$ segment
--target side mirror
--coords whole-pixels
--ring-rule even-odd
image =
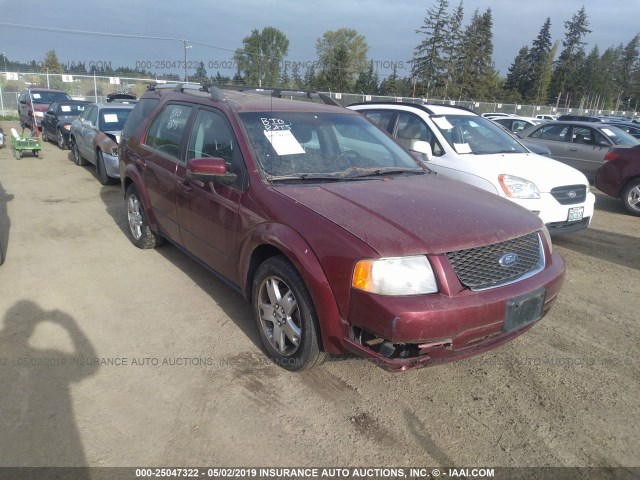
[[[419,154],[419,159],[423,161],[430,161],[433,157],[433,153],[429,142],[418,140],[414,140],[411,145],[410,150]]]
[[[211,157],[205,158],[196,158],[189,160],[186,172],[187,178],[204,182],[218,181],[225,185],[229,185],[236,181],[237,175],[233,173],[227,172],[227,166],[225,160],[221,158]]]

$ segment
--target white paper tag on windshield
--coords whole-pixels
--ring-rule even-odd
[[[440,129],[445,130],[449,130],[453,128],[453,125],[444,117],[431,117],[434,122]]]
[[[285,155],[302,154],[306,152],[293,135],[290,130],[277,130],[275,131],[264,131],[264,133],[278,155],[283,156]]]
[[[72,107],[68,106],[63,105],[62,107],[61,105],[61,111],[64,112],[71,112],[71,108]]]
[[[40,99],[41,97],[41,95],[37,93],[33,93],[35,94],[32,94],[32,97],[35,99]]]
[[[609,129],[605,128],[603,128],[600,130],[608,136],[611,137],[615,136],[614,132]]]
[[[105,114],[104,117],[104,122],[107,123],[116,123],[118,122],[118,118],[117,114]]]
[[[472,152],[469,144],[467,143],[460,144],[456,143],[454,143],[454,147],[457,152],[461,154],[471,153]]]

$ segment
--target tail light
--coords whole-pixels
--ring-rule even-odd
[[[613,152],[609,151],[606,155],[605,154],[604,161],[612,161],[617,159],[620,158],[620,154]]]

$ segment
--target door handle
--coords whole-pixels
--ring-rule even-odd
[[[143,170],[147,168],[147,163],[143,160],[139,158],[136,158],[135,161],[136,165]]]
[[[187,192],[191,192],[193,189],[189,184],[182,181],[179,181],[178,184],[179,185],[181,186],[183,190]]]

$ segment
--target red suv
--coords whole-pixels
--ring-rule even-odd
[[[564,261],[553,249],[544,224],[534,215],[509,201],[467,185],[439,177],[358,113],[334,106],[276,98],[278,91],[269,96],[186,85],[152,87],[137,104],[125,124],[120,143],[120,170],[131,240],[139,248],[153,248],[166,239],[190,254],[244,295],[253,305],[256,325],[265,348],[276,363],[290,370],[301,370],[320,363],[327,354],[356,353],[390,369],[401,370],[462,358],[494,348],[525,332],[551,308],[564,280]]]
[[[20,125],[24,128],[34,129],[34,120],[38,128],[40,128],[44,116],[48,109],[50,104],[54,102],[71,101],[71,97],[64,91],[41,88],[33,88],[23,90],[18,97],[18,109]]]

